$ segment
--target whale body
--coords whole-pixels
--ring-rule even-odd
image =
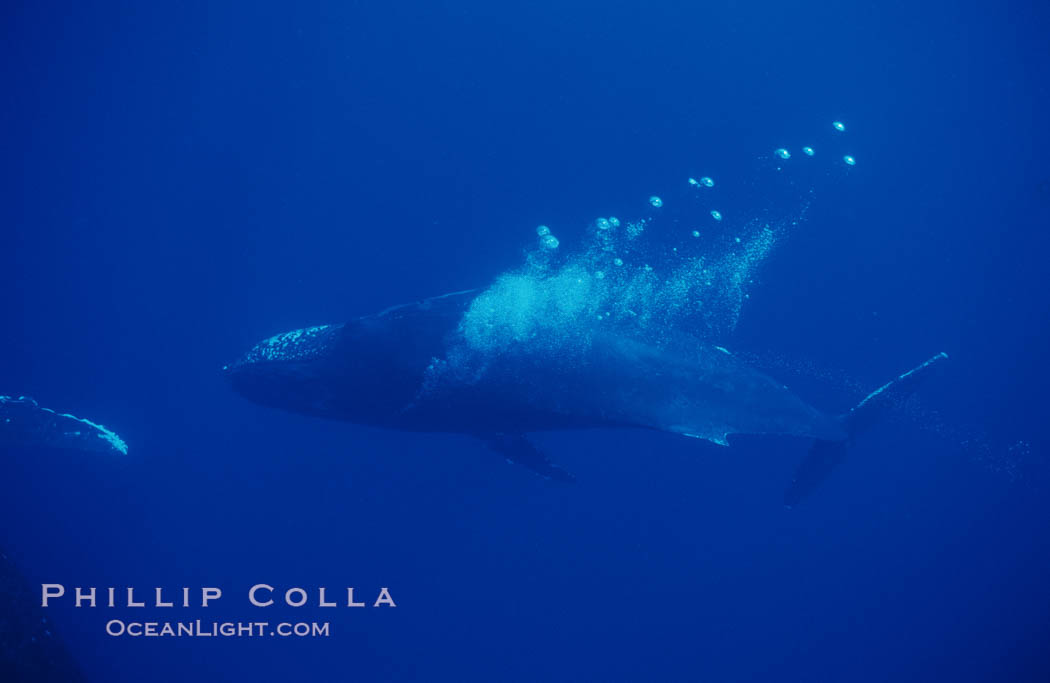
[[[731,434],[764,434],[811,438],[815,446],[787,498],[789,504],[808,492],[839,461],[846,445],[879,409],[912,388],[927,367],[947,356],[940,354],[915,370],[880,388],[845,416],[831,416],[811,406],[774,379],[741,361],[726,349],[683,335],[659,346],[619,334],[591,331],[581,343],[551,346],[542,339],[522,339],[493,353],[476,354],[463,341],[462,321],[477,291],[468,290],[394,307],[340,324],[317,326],[280,334],[263,341],[222,370],[236,392],[256,403],[302,414],[400,430],[461,433],[479,437],[507,458],[553,479],[572,480],[571,476],[534,448],[524,435],[529,432],[590,428],[639,428],[660,430],[726,445]]]

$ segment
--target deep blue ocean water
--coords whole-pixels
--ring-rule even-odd
[[[207,610],[145,610],[151,618],[330,621],[330,638],[131,639],[106,636],[106,619],[144,617],[128,609],[49,608],[56,631],[92,681],[1050,681],[1050,565],[1046,411],[1050,200],[1046,6],[1040,3],[542,3],[36,3],[3,9],[3,153],[0,165],[0,390],[104,423],[129,442],[127,458],[16,449],[0,458],[0,545],[33,585],[223,587],[225,597]],[[596,431],[543,434],[536,441],[580,480],[560,487],[510,465],[468,437],[392,432],[281,413],[249,404],[229,390],[219,369],[258,340],[284,330],[339,321],[425,296],[478,286],[519,265],[539,223],[550,224],[570,249],[596,216],[643,214],[647,200],[708,171],[730,188],[764,177],[773,148],[832,138],[833,120],[843,120],[856,166],[822,175],[805,218],[763,263],[729,345],[765,359],[822,408],[844,411],[869,389],[940,350],[952,355],[945,373],[923,388],[911,415],[877,429],[804,505],[785,511],[781,495],[807,445],[785,439],[741,439],[729,449],[661,433]],[[390,588],[396,609],[250,608],[243,594],[259,581],[281,587]]]

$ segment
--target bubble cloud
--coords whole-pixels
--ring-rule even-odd
[[[504,354],[527,354],[540,363],[577,363],[597,335],[616,334],[659,348],[685,336],[715,344],[722,343],[733,333],[760,269],[777,244],[797,225],[808,205],[808,192],[788,204],[778,194],[771,210],[737,203],[727,207],[732,220],[704,203],[711,195],[705,192],[690,192],[667,205],[659,195],[648,196],[649,207],[662,209],[637,218],[600,217],[590,222],[583,237],[573,236],[571,248],[559,248],[559,241],[545,225],[537,227],[538,246],[527,252],[523,266],[500,275],[471,302],[462,319],[449,357],[434,365],[443,373],[453,372],[460,382],[481,374]],[[688,178],[687,188],[711,188],[714,184],[710,177]],[[707,213],[708,227],[694,229]],[[773,177],[783,180],[789,173],[783,169]],[[784,148],[776,151],[783,160],[790,156]]]

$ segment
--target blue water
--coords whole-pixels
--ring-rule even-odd
[[[56,631],[92,681],[1050,681],[1050,569],[1046,407],[1050,188],[1045,5],[1019,2],[979,8],[952,3],[540,3],[180,3],[176,4],[36,3],[4,10],[0,254],[0,390],[104,423],[129,442],[126,459],[70,452],[12,451],[0,459],[0,545],[34,585],[223,587],[224,598],[206,610],[49,607]],[[553,433],[536,441],[580,483],[561,487],[508,464],[468,437],[390,432],[290,415],[252,405],[229,391],[218,370],[258,340],[284,330],[339,321],[425,296],[485,285],[521,263],[540,223],[552,226],[565,250],[583,244],[596,216],[646,216],[649,196],[681,193],[689,176],[713,175],[734,208],[755,197],[785,214],[798,209],[797,196],[764,187],[775,147],[789,147],[800,164],[802,144],[813,144],[827,171],[806,181],[814,190],[805,217],[763,262],[726,344],[754,356],[820,407],[843,411],[873,387],[940,350],[952,355],[947,372],[925,387],[909,413],[878,428],[804,505],[785,511],[781,496],[807,444],[783,439],[743,438],[728,449],[667,434],[602,431]],[[113,638],[103,628],[109,618],[329,621],[329,638]],[[260,581],[279,587],[390,588],[396,609],[251,608],[244,594]],[[834,119],[844,121],[853,168],[822,152]]]

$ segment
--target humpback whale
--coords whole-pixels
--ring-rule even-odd
[[[54,628],[41,608],[37,592],[19,572],[13,561],[0,548],[0,680],[20,681],[77,683],[85,679],[78,666],[60,640],[51,632]],[[9,447],[40,447],[122,454],[127,454],[127,446],[119,436],[99,424],[42,407],[34,400],[24,396],[16,397],[0,395],[0,450]]]
[[[793,505],[820,483],[843,457],[849,444],[948,356],[941,353],[869,394],[846,415],[833,416],[814,408],[771,377],[741,361],[727,349],[687,335],[678,335],[658,345],[594,326],[558,331],[557,344],[536,331],[514,337],[496,349],[479,349],[467,337],[479,335],[470,314],[482,299],[478,290],[467,290],[394,307],[340,324],[311,327],[280,334],[260,342],[222,371],[236,392],[254,403],[302,414],[400,430],[461,433],[476,436],[511,462],[521,464],[548,478],[571,481],[573,476],[546,457],[525,436],[530,432],[587,428],[639,428],[660,430],[728,446],[728,435],[763,434],[812,438],[813,445],[784,499]]]
[[[15,397],[0,395],[0,446],[34,446],[122,454],[127,454],[127,447],[124,441],[109,429],[88,420],[42,407],[33,399],[25,396]]]

